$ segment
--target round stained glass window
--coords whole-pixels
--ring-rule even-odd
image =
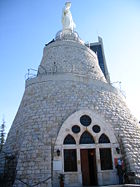
[[[80,117],[80,123],[84,126],[89,126],[90,125],[92,120],[91,119],[88,115],[84,115]]]
[[[74,125],[72,128],[72,132],[75,133],[79,133],[80,131],[80,127],[78,125]]]
[[[92,128],[93,132],[98,133],[99,133],[101,129],[100,130],[100,126],[96,125],[95,124]]]

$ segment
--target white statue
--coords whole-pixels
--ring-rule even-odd
[[[72,18],[72,15],[70,11],[71,3],[72,2],[66,2],[65,5],[64,9],[63,7],[62,16],[62,20],[63,30],[69,30],[73,31],[76,26]]]

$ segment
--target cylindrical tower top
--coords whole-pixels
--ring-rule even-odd
[[[106,82],[106,80],[99,66],[98,61],[97,55],[82,43],[78,36],[76,32],[71,33],[62,33],[60,32],[57,37],[55,41],[45,46],[41,63],[38,70],[38,76],[50,74],[54,73],[59,74],[69,73],[76,74],[80,76],[84,76],[88,78],[88,77],[93,79],[100,80]]]

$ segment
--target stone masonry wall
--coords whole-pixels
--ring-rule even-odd
[[[116,137],[123,146],[123,150],[127,167],[130,171],[140,172],[140,154],[139,156],[140,148],[140,128],[137,121],[135,119],[131,114],[124,100],[117,90],[110,85],[106,83],[102,73],[97,64],[96,55],[84,46],[76,42],[64,41],[58,41],[51,44],[44,49],[44,53],[37,77],[26,81],[26,88],[18,111],[8,136],[4,150],[16,154],[18,158],[15,186],[21,187],[24,186],[23,182],[29,184],[41,183],[41,187],[47,182],[42,183],[42,181],[46,181],[47,178],[51,176],[52,168],[53,146],[60,128],[64,121],[74,112],[83,109],[89,109],[96,112],[103,117],[105,121],[110,123],[114,129]],[[91,71],[88,71],[90,66]]]
[[[21,126],[20,125],[21,132],[23,127],[24,131],[24,137],[21,144],[20,151],[17,168],[17,177],[25,181],[23,182],[33,183],[38,182],[43,180],[51,174],[51,146],[56,138],[59,130],[62,124],[72,113],[81,109],[88,108],[99,113],[105,120],[110,122],[116,132],[117,139],[119,136],[124,145],[125,150],[127,151],[126,158],[127,163],[130,169],[134,171],[140,171],[140,160],[139,153],[140,135],[139,137],[140,130],[127,107],[125,103],[120,96],[112,91],[107,84],[103,83],[93,84],[95,83],[89,85],[83,82],[55,80],[56,81],[51,81],[41,82],[36,84],[32,84],[26,88],[25,92],[18,114],[16,118],[20,120],[22,115],[24,122],[20,122]],[[13,129],[10,130],[11,137],[15,135],[11,133]]]
[[[54,73],[74,73],[79,75],[88,77],[106,82],[106,80],[101,70],[97,61],[98,60],[96,54],[87,47],[86,46],[74,41],[56,41],[48,45],[44,48],[43,57],[40,65],[38,71],[38,75]]]

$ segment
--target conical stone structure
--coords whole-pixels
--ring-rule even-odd
[[[36,77],[26,80],[25,91],[17,113],[8,135],[6,143],[0,158],[5,160],[1,164],[1,173],[7,172],[12,172],[13,180],[13,186],[23,187],[26,183],[31,186],[37,184],[42,187],[48,185],[59,186],[59,177],[60,173],[65,175],[65,186],[96,185],[118,184],[118,177],[115,165],[117,159],[122,158],[126,172],[134,172],[136,176],[140,171],[140,128],[138,123],[131,114],[127,106],[123,97],[118,90],[110,85],[106,80],[98,64],[97,55],[87,47],[83,43],[76,32],[59,32],[54,40],[45,46],[41,63]],[[138,176],[128,177],[135,183],[139,183]],[[11,165],[11,170],[7,170],[9,162]]]

